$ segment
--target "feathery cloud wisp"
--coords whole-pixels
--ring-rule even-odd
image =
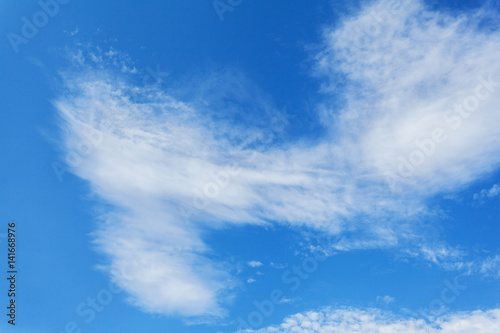
[[[454,191],[496,169],[500,163],[499,94],[497,80],[500,76],[500,37],[498,33],[482,31],[475,23],[481,12],[472,17],[454,17],[426,10],[421,2],[413,2],[387,14],[387,2],[381,0],[335,28],[325,31],[323,51],[317,55],[317,72],[326,77],[325,91],[334,86],[339,72],[345,77],[347,103],[344,109],[331,112],[328,102],[323,105],[321,117],[328,134],[317,143],[287,142],[276,145],[271,134],[279,130],[268,111],[272,109],[269,102],[260,100],[248,106],[268,118],[271,125],[265,128],[246,128],[246,124],[214,115],[234,112],[233,108],[221,110],[207,107],[203,96],[194,95],[184,102],[156,86],[142,86],[130,82],[124,75],[136,75],[135,70],[123,70],[119,76],[105,70],[106,58],[78,53],[79,71],[64,74],[65,89],[55,103],[63,120],[64,142],[74,173],[91,184],[94,192],[112,206],[95,235],[98,248],[109,257],[108,271],[114,281],[129,293],[132,303],[149,312],[190,316],[208,315],[221,316],[237,282],[223,260],[209,259],[210,248],[203,240],[203,229],[234,225],[280,223],[322,231],[335,238],[334,248],[340,250],[394,246],[416,231],[410,221],[429,212],[425,200],[439,193]],[[352,43],[365,33],[358,28],[375,20],[374,13],[385,18],[376,35],[365,43]],[[235,93],[241,99],[249,87],[240,83]],[[91,61],[100,61],[99,66],[86,66]],[[228,106],[215,103],[217,109]]]

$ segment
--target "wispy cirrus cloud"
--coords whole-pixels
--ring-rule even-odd
[[[347,102],[343,109],[334,109],[327,101],[318,109],[327,134],[317,142],[279,139],[288,118],[275,111],[272,100],[238,75],[218,74],[205,80],[197,91],[142,85],[130,78],[137,73],[126,57],[118,57],[115,50],[100,53],[81,51],[74,58],[77,68],[63,74],[63,89],[54,104],[61,115],[65,149],[68,153],[79,152],[80,162],[71,164],[73,172],[90,183],[94,193],[111,206],[95,235],[96,246],[110,259],[105,268],[115,282],[128,292],[132,303],[149,312],[187,316],[224,316],[226,306],[233,297],[232,291],[239,283],[232,274],[232,267],[212,252],[204,240],[204,230],[236,225],[281,223],[293,227],[321,231],[330,237],[332,249],[342,251],[394,246],[411,241],[419,231],[418,219],[435,217],[426,200],[438,194],[453,192],[496,169],[500,162],[499,93],[497,80],[500,76],[500,34],[482,30],[477,23],[483,12],[457,17],[429,11],[419,1],[401,7],[381,24],[379,33],[364,44],[351,42],[359,39],[359,27],[374,20],[372,12],[383,13],[388,3],[381,0],[333,28],[325,30],[322,52],[316,55],[316,72],[325,78],[325,91],[340,84],[335,79],[343,75],[343,89]],[[89,150],[84,147],[92,136],[97,138]],[[243,114],[240,110],[250,110],[258,115]]]

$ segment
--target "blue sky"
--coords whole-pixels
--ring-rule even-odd
[[[500,168],[500,35],[498,23],[500,4],[496,1],[371,1],[263,2],[243,0],[139,2],[43,1],[1,2],[1,108],[1,215],[0,245],[5,249],[7,222],[17,221],[18,283],[16,328],[9,325],[3,313],[1,332],[427,332],[500,332]],[[1,304],[10,302],[2,291]],[[5,276],[7,258],[0,265]],[[9,289],[5,278],[0,288]]]

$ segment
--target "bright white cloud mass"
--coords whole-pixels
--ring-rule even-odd
[[[65,150],[75,174],[89,182],[94,193],[110,205],[94,235],[97,246],[109,259],[105,269],[114,281],[128,293],[132,303],[148,312],[189,316],[223,316],[236,288],[241,284],[227,264],[210,256],[212,250],[203,240],[204,230],[234,225],[279,223],[321,232],[331,236],[333,249],[342,250],[389,247],[421,240],[416,220],[435,214],[425,201],[438,194],[452,193],[495,170],[500,164],[500,62],[500,35],[481,28],[480,21],[487,13],[482,11],[456,17],[445,13],[427,11],[419,1],[406,1],[399,7],[388,1],[379,1],[325,31],[321,51],[314,55],[316,63],[310,74],[322,76],[324,92],[341,89],[347,103],[340,109],[326,100],[316,108],[327,134],[314,143],[304,140],[276,144],[277,135],[291,120],[273,108],[273,102],[236,74],[219,73],[217,78],[204,81],[203,89],[182,94],[159,86],[145,86],[134,81],[132,66],[118,74],[105,68],[114,61],[116,53],[84,50],[78,56],[78,65],[63,74],[64,87],[55,103],[61,115]],[[432,326],[416,320],[399,320],[382,313],[329,310],[292,317],[279,327],[260,332],[471,332],[458,327],[483,327],[483,332],[497,332],[499,326],[498,311],[456,315]],[[220,116],[236,112],[207,92],[216,89],[244,100],[250,113],[241,117],[254,125]]]

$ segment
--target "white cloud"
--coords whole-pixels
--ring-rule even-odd
[[[64,33],[65,33],[72,37],[72,36],[76,36],[74,35],[78,34],[79,30],[77,26],[75,29],[76,30],[70,31],[66,31],[65,29]]]
[[[489,257],[483,260],[480,265],[480,272],[488,276],[493,276],[499,278],[500,278],[500,255],[496,255],[496,256]]]
[[[272,262],[271,261],[270,266],[276,269],[283,269],[287,267],[287,264],[280,264]]]
[[[492,198],[498,196],[500,193],[500,186],[499,184],[495,184],[489,189],[485,189],[481,190],[481,192],[474,194],[473,198],[475,199],[473,200],[483,200],[487,198]]]
[[[377,296],[377,303],[384,303],[388,305],[389,304],[394,302],[395,300],[394,298],[388,295],[382,297],[381,296]]]
[[[260,261],[250,261],[246,263],[248,264],[247,265],[254,268],[259,267],[263,265]]]
[[[89,182],[94,192],[112,207],[95,234],[97,247],[110,258],[106,268],[113,280],[130,294],[132,303],[150,312],[191,316],[207,315],[222,316],[231,296],[231,288],[237,284],[226,263],[208,259],[209,247],[203,240],[203,229],[234,225],[279,223],[321,231],[334,239],[333,248],[342,251],[393,246],[415,237],[414,219],[432,215],[425,201],[436,194],[457,190],[498,167],[500,161],[499,92],[494,83],[484,83],[490,76],[494,82],[500,78],[500,36],[496,33],[481,32],[468,17],[453,18],[441,13],[427,11],[419,1],[402,7],[380,27],[380,32],[362,46],[352,42],[360,36],[359,28],[374,21],[371,11],[383,12],[387,2],[381,1],[325,33],[324,51],[317,55],[318,72],[327,77],[326,89],[335,85],[335,76],[339,71],[347,78],[345,92],[348,104],[333,114],[328,103],[324,103],[322,117],[329,134],[318,143],[277,142],[287,123],[286,117],[274,109],[269,99],[238,75],[215,77],[183,101],[171,92],[135,84],[127,75],[137,75],[135,67],[117,51],[76,52],[73,59],[79,70],[63,74],[64,86],[55,104],[63,120],[64,147],[75,174]],[[457,113],[447,113],[454,103],[472,103],[479,90],[481,99],[475,111],[459,117]],[[425,161],[406,176],[397,176],[401,158],[413,160],[419,156]],[[237,122],[239,106],[218,101],[232,99],[223,94],[234,96],[247,111],[244,122]],[[418,152],[416,141],[424,142],[429,156]],[[448,138],[439,143],[444,133],[435,133],[436,128],[442,128]],[[393,175],[392,192],[387,181],[387,174]]]
[[[456,261],[464,256],[464,252],[458,249],[447,246],[442,244],[436,246],[422,245],[419,250],[419,254],[423,256],[424,259],[432,262],[439,265],[440,264],[447,263],[451,261]]]
[[[429,322],[423,319],[399,317],[393,314],[375,309],[364,310],[354,309],[337,309],[327,308],[317,312],[312,311],[287,317],[280,325],[257,330],[245,330],[241,332],[276,333],[352,333],[356,332],[371,333],[397,333],[401,332],[410,333],[468,333],[472,332],[485,333],[497,333],[500,329],[500,310],[465,312],[446,315]]]
[[[465,275],[480,274],[485,277],[496,278],[500,278],[500,255],[491,255],[479,254],[471,255],[462,250],[441,244],[434,244],[432,245],[422,245],[418,248],[404,251],[405,254],[411,257],[417,257],[429,261],[445,270],[460,272]]]
[[[256,282],[256,280],[252,278],[249,278],[247,281],[247,283],[251,284],[255,282]]]
[[[394,187],[404,193],[427,196],[444,191],[452,191],[496,168],[500,160],[500,132],[495,125],[499,120],[498,106],[500,101],[500,65],[493,58],[500,53],[499,34],[478,30],[476,18],[485,14],[480,12],[469,14],[473,19],[462,16],[455,18],[441,13],[427,11],[419,1],[406,1],[398,10],[388,11],[389,1],[380,1],[365,9],[357,16],[346,20],[340,28],[329,30],[325,33],[327,47],[317,58],[320,65],[318,71],[324,75],[339,71],[347,77],[350,88],[346,93],[347,105],[338,119],[337,114],[325,114],[325,122],[331,122],[335,118],[342,123],[346,135],[354,136],[352,147],[368,176],[387,177],[392,180]],[[490,76],[495,83],[483,84]],[[328,81],[329,87],[335,82]],[[474,111],[466,111],[474,107]]]

